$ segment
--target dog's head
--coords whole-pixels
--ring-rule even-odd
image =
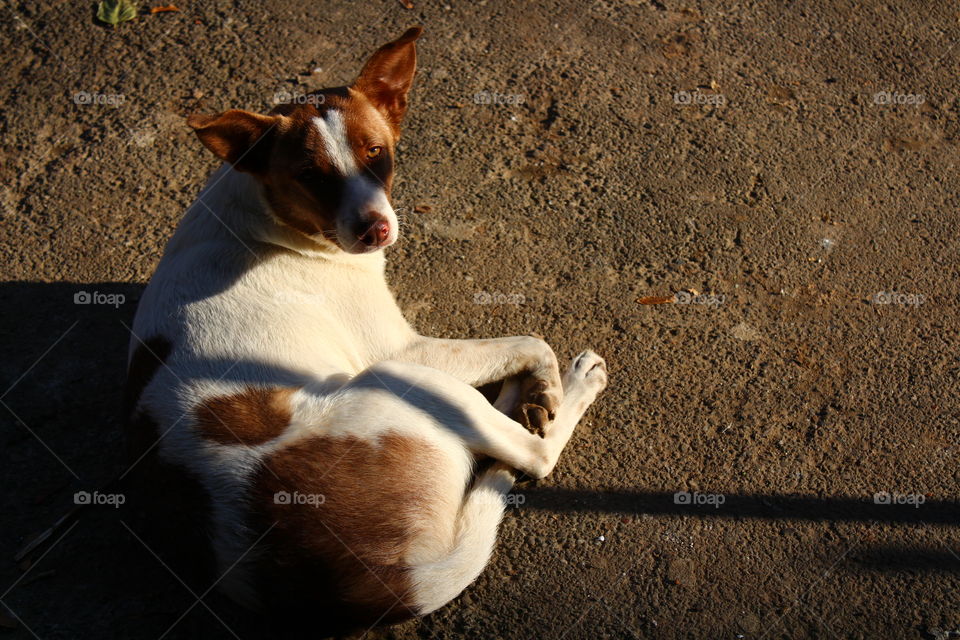
[[[416,66],[415,42],[422,30],[416,26],[373,54],[352,86],[320,90],[290,104],[279,105],[266,116],[235,109],[214,115],[192,115],[187,121],[207,148],[236,169],[254,176],[262,185],[264,193],[276,220],[322,243],[331,242],[348,253],[370,253],[392,244],[398,236],[398,219],[390,203],[395,150]]]

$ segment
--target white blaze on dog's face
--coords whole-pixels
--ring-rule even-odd
[[[380,48],[368,61],[353,86],[322,90],[311,94],[305,104],[281,104],[266,116],[235,110],[212,116],[193,116],[187,121],[207,148],[236,169],[251,174],[260,182],[275,219],[323,244],[332,243],[348,253],[367,253],[381,249],[397,241],[398,221],[390,201],[393,173],[393,159],[416,65],[415,41],[420,34],[419,27],[408,30],[401,38]]]
[[[337,199],[339,207],[336,213],[336,237],[341,247],[351,252],[372,251],[392,244],[397,238],[398,222],[387,193],[392,177],[392,153],[395,143],[386,124],[374,109],[355,119],[360,121],[353,136],[363,141],[357,145],[352,144],[343,113],[340,109],[331,108],[310,120],[320,135],[322,150],[336,175],[342,179],[342,185]],[[365,158],[355,158],[355,146],[360,149]]]

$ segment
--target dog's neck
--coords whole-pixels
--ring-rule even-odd
[[[383,251],[364,254],[349,254],[327,239],[309,237],[282,223],[271,211],[258,181],[248,174],[234,170],[229,164],[225,164],[214,172],[197,198],[188,210],[183,222],[172,240],[168,251],[212,240],[237,244],[256,253],[260,248],[281,247],[308,259],[323,260],[335,264],[351,265],[383,272],[385,260]]]

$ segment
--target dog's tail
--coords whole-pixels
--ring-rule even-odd
[[[507,502],[507,497],[515,481],[515,471],[499,462],[495,462],[478,476],[472,487],[467,491],[460,512],[455,544],[450,553],[444,557],[433,562],[413,567],[413,575],[420,613],[426,614],[439,608],[454,598],[479,576],[487,563],[493,550],[499,524]]]

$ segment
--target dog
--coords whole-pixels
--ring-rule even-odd
[[[308,100],[279,105],[266,116],[236,109],[186,120],[202,144],[223,162],[180,222],[137,308],[129,351],[126,408],[135,462],[152,455],[200,490],[194,520],[205,528],[219,572],[218,588],[245,607],[342,629],[396,622],[432,612],[455,598],[480,574],[491,556],[499,523],[518,472],[537,479],[550,474],[580,418],[607,383],[605,361],[589,350],[577,356],[561,377],[555,353],[543,340],[530,336],[469,340],[440,339],[418,335],[404,318],[384,279],[384,249],[397,241],[399,224],[390,199],[396,149],[416,66],[416,42],[422,30],[415,26],[371,55],[353,85],[312,92]],[[493,403],[477,389],[491,383],[502,383]],[[543,431],[537,435],[519,421],[525,416]]]

